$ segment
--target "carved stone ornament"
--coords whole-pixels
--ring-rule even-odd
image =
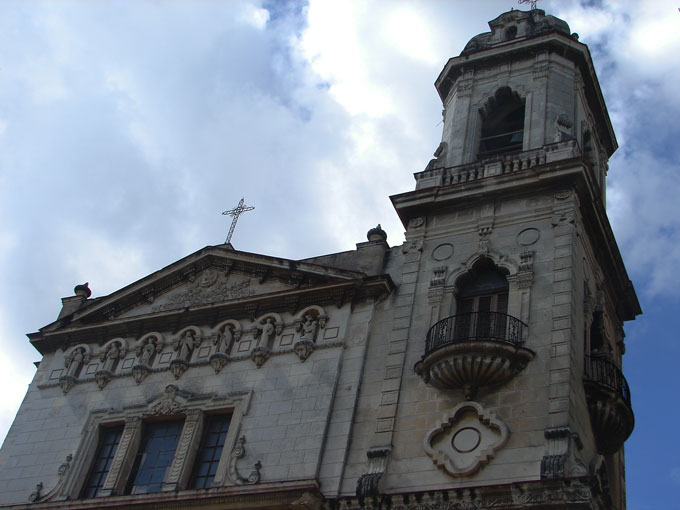
[[[220,372],[228,363],[230,359],[229,356],[218,352],[210,356],[209,362],[211,366],[214,370],[216,374]]]
[[[64,394],[67,394],[73,387],[77,381],[75,377],[68,375],[60,377],[59,384]]]
[[[174,377],[178,379],[185,373],[189,366],[188,362],[182,359],[175,359],[170,362],[170,370]]]
[[[251,358],[259,369],[270,357],[270,353],[269,349],[259,346],[255,347],[251,353]]]
[[[389,456],[391,452],[391,446],[384,446],[372,448],[367,451],[368,463],[368,470],[358,478],[357,482],[356,491],[356,496],[366,496],[379,494],[379,483],[386,469]]]
[[[573,210],[568,210],[566,211],[557,211],[553,213],[551,223],[553,227],[565,226],[566,225],[573,224],[575,220],[575,214]]]
[[[95,373],[94,377],[98,387],[101,390],[106,386],[113,376],[112,372],[105,370],[100,370]]]
[[[147,366],[137,364],[132,369],[132,374],[134,379],[137,384],[139,384],[151,373],[151,369]]]
[[[371,510],[375,509],[406,510],[525,510],[533,509],[544,510],[548,508],[563,509],[586,508],[612,508],[603,503],[602,497],[596,488],[592,487],[589,481],[571,479],[564,481],[557,480],[553,481],[527,482],[450,490],[434,490],[404,494],[397,498],[392,494],[374,496],[369,499],[363,496],[347,497],[325,501],[319,509],[323,510]]]
[[[426,220],[422,217],[412,218],[408,223],[408,225],[407,229],[410,229],[419,228],[423,226]]]
[[[175,385],[167,385],[164,391],[164,395],[152,405],[150,407],[149,414],[154,416],[176,414],[182,412],[184,408],[183,404],[176,399],[180,391]]]
[[[242,476],[237,469],[236,464],[239,459],[245,456],[245,450],[244,445],[246,441],[244,436],[241,436],[237,441],[237,443],[231,453],[228,462],[228,478],[234,483],[238,485],[250,485],[258,483],[260,480],[260,475],[261,463],[259,460],[254,464],[254,468],[250,473],[247,478]]]
[[[59,467],[57,472],[58,478],[54,487],[48,492],[42,495],[42,491],[44,487],[42,482],[38,483],[35,490],[29,496],[29,502],[33,503],[49,501],[53,500],[60,490],[66,475],[70,468],[73,457],[70,453],[66,457],[64,462]]]
[[[493,230],[493,225],[480,225],[478,232],[479,236],[478,249],[480,253],[487,254],[489,253],[490,236]]]
[[[314,342],[310,340],[300,340],[296,342],[293,348],[294,351],[300,360],[303,362],[310,356],[314,349]]]
[[[445,283],[447,271],[448,268],[445,266],[441,266],[433,268],[433,272],[432,277],[430,281],[430,287],[443,286]]]
[[[256,291],[251,286],[251,279],[234,276],[230,277],[213,269],[205,269],[197,280],[188,275],[191,284],[183,292],[170,296],[164,303],[153,305],[152,312],[182,309],[189,306],[227,301],[251,296]]]
[[[423,242],[422,238],[417,240],[407,241],[406,240],[402,246],[402,253],[406,254],[413,251],[417,251],[422,252],[423,248]]]
[[[478,403],[469,401],[459,404],[442,420],[425,435],[424,446],[426,452],[432,459],[434,464],[440,469],[455,477],[462,477],[472,475],[491,461],[494,457],[496,452],[505,445],[509,437],[509,428],[492,413],[487,411]]]
[[[544,434],[546,439],[546,452],[541,461],[541,478],[546,479],[563,478],[568,477],[583,476],[587,474],[587,470],[584,465],[576,456],[576,449],[580,450],[583,446],[578,435],[570,431],[569,427],[556,427],[545,430]]]
[[[565,190],[561,190],[557,191],[554,195],[554,198],[558,200],[564,200],[568,198],[572,195],[572,190],[568,189],[563,189]]]
[[[40,482],[36,485],[36,487],[34,491],[30,493],[29,498],[28,497],[29,502],[34,503],[39,501],[41,497],[41,492],[43,488],[43,484],[44,483]]]

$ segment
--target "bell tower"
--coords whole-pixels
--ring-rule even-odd
[[[425,170],[415,174],[416,190],[391,197],[406,230],[406,252],[414,247],[420,251],[418,284],[422,290],[411,330],[410,355],[415,367],[412,377],[427,388],[440,409],[452,409],[444,422],[426,434],[425,449],[443,475],[432,479],[440,487],[486,487],[520,482],[566,495],[571,480],[585,480],[600,495],[568,507],[569,495],[544,508],[625,508],[624,442],[635,427],[630,392],[622,371],[622,357],[625,352],[623,324],[642,312],[622,260],[605,211],[607,161],[618,146],[588,49],[563,21],[535,8],[529,11],[509,11],[489,22],[490,31],[473,37],[459,56],[449,59],[435,83],[443,104],[443,138]],[[399,436],[396,432],[391,462],[399,463]],[[403,392],[399,405],[408,409],[408,394]]]

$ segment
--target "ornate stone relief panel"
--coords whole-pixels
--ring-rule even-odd
[[[492,460],[498,450],[504,446],[509,437],[509,430],[505,423],[486,410],[478,403],[469,401],[459,404],[442,420],[425,435],[424,446],[426,452],[432,459],[434,464],[440,469],[455,477],[460,477],[472,475]]]
[[[187,326],[174,333],[154,331],[147,332],[136,338],[113,338],[98,348],[94,345],[80,344],[66,350],[63,364],[52,370],[49,379],[39,387],[60,386],[66,394],[77,384],[95,382],[101,390],[114,378],[131,377],[140,385],[150,374],[170,371],[176,380],[193,367],[210,365],[217,374],[231,362],[250,358],[259,369],[272,356],[293,353],[303,362],[311,356],[316,349],[336,346],[342,343],[338,338],[340,328],[336,326],[326,329],[330,319],[324,308],[318,305],[311,305],[303,308],[293,315],[269,312],[253,319],[226,319],[211,327]]]

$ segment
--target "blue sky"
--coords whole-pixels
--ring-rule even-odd
[[[72,295],[74,285],[88,280],[95,296],[105,295],[204,246],[223,242],[230,222],[220,213],[234,206],[243,195],[256,209],[241,218],[233,240],[235,248],[295,259],[353,248],[377,222],[382,224],[392,245],[402,243],[404,234],[387,196],[414,189],[413,172],[423,170],[441,137],[441,104],[432,84],[449,57],[457,55],[472,36],[488,30],[487,21],[517,5],[513,0],[292,2],[227,1],[47,2],[6,0],[0,3],[0,339],[0,376],[5,396],[0,403],[0,437],[5,435],[39,358],[24,336],[57,318],[61,297]],[[680,262],[680,96],[676,90],[680,77],[680,15],[677,4],[663,0],[578,2],[545,0],[538,6],[565,20],[590,48],[621,149],[611,158],[608,182],[608,213],[645,314],[626,326],[625,374],[631,386],[637,428],[626,445],[629,510],[680,508],[674,494],[680,487],[680,436],[675,433],[678,347],[675,319],[679,308]]]

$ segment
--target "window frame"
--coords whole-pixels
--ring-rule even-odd
[[[206,414],[230,414],[231,419],[217,469],[211,487],[237,485],[228,477],[228,465],[232,450],[236,447],[238,435],[243,417],[247,412],[252,394],[252,390],[221,395],[211,394],[196,394],[181,390],[173,385],[168,385],[163,393],[148,401],[130,405],[117,409],[99,409],[90,412],[83,428],[82,437],[73,457],[73,461],[63,480],[56,500],[83,499],[84,488],[95,458],[103,430],[109,427],[123,425],[122,435],[102,489],[95,498],[110,496],[126,495],[125,490],[139,446],[144,422],[167,419],[184,419],[174,459],[166,472],[164,485],[161,492],[183,490],[187,489],[193,469],[195,459],[203,434],[204,423]]]

